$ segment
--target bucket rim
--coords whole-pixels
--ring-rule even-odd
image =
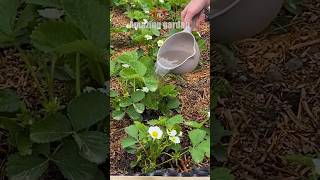
[[[218,17],[226,13],[227,12],[239,3],[241,0],[236,0],[223,9],[219,10],[216,12],[215,12],[213,8],[212,11],[213,11],[211,17],[210,15],[210,19],[213,19]]]
[[[157,54],[157,60],[156,65],[158,64],[163,67],[164,67],[164,65],[160,63],[159,58],[159,54],[164,46],[167,42],[170,39],[174,36],[180,34],[184,34],[182,33],[190,35],[193,39],[193,53],[189,56],[183,61],[175,66],[171,68],[169,68],[165,67],[169,70],[173,70],[181,66],[182,65],[188,60],[192,57],[196,55],[196,43],[197,43],[195,38],[193,34],[185,31],[183,31],[175,33],[170,36],[165,40],[163,45],[159,48],[159,50]]]

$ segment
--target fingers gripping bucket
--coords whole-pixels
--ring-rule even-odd
[[[157,55],[156,70],[156,74],[163,76],[168,73],[180,74],[184,74],[193,71],[197,67],[200,58],[200,54],[199,47],[194,36],[193,36],[191,32],[191,28],[189,24],[187,24],[186,28],[181,32],[176,33],[169,37],[160,48]]]

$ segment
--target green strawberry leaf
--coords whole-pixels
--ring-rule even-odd
[[[140,122],[136,121],[134,123],[138,130],[139,134],[139,138],[142,139],[148,136],[148,132],[147,134],[148,129],[145,125]]]
[[[133,104],[131,103],[133,103],[131,98],[125,97],[123,98],[122,98],[119,104],[120,107],[127,107],[131,105]]]
[[[38,180],[41,175],[47,170],[49,164],[47,159],[39,157],[34,155],[30,156],[21,156],[17,154],[12,154],[14,155],[9,156],[7,167],[7,174],[9,178],[9,179],[16,180]]]
[[[202,124],[196,121],[186,121],[184,124],[190,127],[197,128],[201,128],[202,126]]]
[[[122,54],[116,58],[116,61],[121,63],[124,64],[129,64],[131,60],[132,61],[137,61],[138,59],[138,53],[135,51],[128,51],[130,52],[126,52]]]
[[[145,93],[143,91],[139,90],[138,91],[134,91],[131,95],[131,102],[136,103],[140,101],[145,97]]]
[[[20,108],[22,103],[20,99],[15,92],[9,89],[2,89],[4,90],[0,90],[0,113],[11,113],[19,111]]]
[[[200,150],[193,148],[192,148],[189,150],[191,154],[191,156],[194,162],[198,163],[198,164],[202,162],[204,158],[204,153]]]
[[[35,143],[34,145],[33,143],[32,149],[34,154],[40,154],[45,156],[48,157],[50,153],[50,143],[44,143],[38,144],[40,143]]]
[[[77,144],[73,141],[69,140],[67,142],[63,144],[62,148],[52,157],[52,161],[56,164],[62,173],[64,177],[70,180],[83,180],[94,179],[95,176],[98,171],[97,165],[88,161],[81,156],[79,155],[78,150]]]
[[[166,126],[172,127],[173,126],[177,124],[179,124],[183,122],[184,121],[184,117],[183,119],[182,115],[176,115],[176,116],[169,118],[166,122]]]
[[[129,11],[127,16],[131,19],[135,19],[139,21],[140,20],[148,18],[148,16],[144,13],[140,11],[136,10],[132,11]]]
[[[16,18],[18,5],[18,1],[16,0],[0,0],[0,15],[1,19],[0,24],[0,45],[1,47],[1,43],[6,43],[14,41],[14,36],[15,38],[14,31],[14,26]]]
[[[181,104],[179,100],[177,99],[179,98],[169,98],[167,102],[167,107],[170,109],[175,109],[179,108],[179,107]]]
[[[112,111],[112,118],[116,120],[122,120],[125,115],[125,112],[121,110],[116,110]]]
[[[108,17],[106,9],[108,4],[103,1],[99,0],[93,0],[89,1],[85,0],[61,0],[64,9],[67,15],[77,27],[81,30],[88,40],[91,40],[95,45],[101,49],[105,49],[108,45],[107,40],[108,21],[104,18]]]
[[[120,72],[120,76],[125,79],[130,79],[139,78],[139,74],[136,73],[136,71],[130,68],[125,68],[127,69],[122,69]]]
[[[78,145],[78,146],[80,150],[80,155],[90,161],[99,164],[105,162],[108,153],[107,149],[108,149],[107,141],[108,137],[106,134],[100,132],[94,131],[90,131],[86,132],[82,132],[78,134],[74,134],[73,136]]]
[[[220,168],[217,168],[213,169],[212,174],[212,179],[227,180],[234,180],[235,178],[233,174],[231,174],[231,170],[226,168],[218,167]]]
[[[21,14],[18,19],[15,25],[15,31],[18,31],[22,29],[27,27],[31,21],[32,22],[36,17],[36,7],[33,5],[29,5],[31,4],[27,5],[26,6],[22,11]]]
[[[160,36],[160,32],[159,29],[156,29],[152,28],[151,31],[153,34],[153,35],[158,36]]]
[[[21,156],[30,155],[32,154],[32,143],[29,137],[29,134],[25,132],[20,132],[19,134],[18,132],[17,139],[17,148],[19,152],[19,153]]]
[[[155,92],[158,88],[158,83],[159,83],[157,79],[151,76],[149,77],[145,77],[143,78],[145,85],[151,92]]]
[[[137,142],[137,140],[131,137],[130,137],[123,139],[121,142],[121,144],[123,148],[127,148],[136,144]]]
[[[210,141],[208,140],[204,140],[206,141],[202,141],[197,147],[197,149],[205,153],[207,157],[210,157]]]
[[[137,112],[140,114],[142,114],[144,112],[145,108],[144,104],[140,103],[136,103],[138,104],[133,104],[134,108],[136,111]]]
[[[73,127],[76,131],[88,128],[93,125],[100,121],[104,120],[107,116],[108,103],[106,102],[107,100],[107,95],[100,92],[92,92],[90,93],[84,93],[72,100],[69,106],[68,107],[68,114],[70,118]]]
[[[201,143],[204,139],[206,135],[206,131],[199,129],[194,129],[196,130],[189,131],[189,137],[191,141],[191,142],[194,147]]]
[[[141,119],[141,115],[137,112],[136,111],[134,107],[132,106],[131,106],[127,109],[127,113],[131,119],[136,120]]]
[[[131,60],[129,63],[130,66],[134,69],[137,74],[139,74],[139,76],[143,77],[146,73],[147,72],[147,68],[142,62],[134,60]]]
[[[31,37],[32,41],[32,44],[38,49],[45,52],[52,52],[59,48],[60,47],[66,44],[71,43],[80,39],[83,39],[83,35],[81,33],[73,24],[65,22],[53,21],[49,21],[39,25],[32,33]]]
[[[295,163],[306,166],[311,168],[315,167],[314,166],[312,159],[314,158],[300,154],[293,154],[291,155],[285,155],[284,157],[287,161]]]
[[[136,139],[138,139],[138,130],[136,126],[135,125],[131,125],[125,128],[125,132],[130,136]]]
[[[178,91],[176,90],[174,85],[168,84],[170,85],[165,85],[160,88],[160,95],[164,97],[168,96],[171,97],[176,97],[178,95]]]
[[[59,113],[55,113],[48,116],[32,125],[30,131],[30,136],[31,140],[37,143],[46,143],[56,141],[61,139],[72,134],[72,130],[71,125],[67,117]]]

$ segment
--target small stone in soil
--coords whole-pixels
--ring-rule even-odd
[[[196,172],[198,168],[197,167],[193,167],[192,169],[192,173],[196,173]]]
[[[184,172],[180,174],[184,177],[192,177],[193,175],[193,173],[191,172]]]
[[[283,77],[281,73],[279,68],[277,66],[273,65],[272,66],[271,64],[270,69],[266,74],[266,79],[267,81],[272,83],[273,82],[278,82],[283,80]]]
[[[209,172],[209,168],[205,167],[201,167],[203,168],[196,168],[196,171],[202,171]]]
[[[198,176],[209,176],[209,173],[205,171],[197,171],[196,174]]]
[[[141,176],[141,174],[142,173],[138,172],[133,175],[135,176]]]
[[[247,76],[243,75],[242,74],[239,78],[240,81],[245,82],[248,80]]]
[[[289,60],[285,65],[285,66],[290,72],[300,69],[303,65],[303,63],[301,59],[299,58],[293,58]]]
[[[167,171],[167,175],[170,176],[178,176],[178,172],[173,168],[168,168]]]
[[[155,170],[154,172],[154,176],[163,176],[164,172],[161,170]]]

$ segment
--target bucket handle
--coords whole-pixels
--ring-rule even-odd
[[[192,27],[196,25],[196,17],[200,16],[202,12],[201,10],[201,12],[195,15],[192,19],[192,23],[190,26],[189,22],[185,22],[186,25],[183,31],[183,32],[192,33]]]
[[[190,22],[187,22],[184,30],[182,31],[184,32],[191,33],[192,31],[191,27],[189,23]]]
[[[228,11],[240,2],[242,0],[235,0],[234,2],[229,5],[224,9],[215,14],[214,13],[208,18],[211,19],[212,19],[218,16],[222,15]]]

